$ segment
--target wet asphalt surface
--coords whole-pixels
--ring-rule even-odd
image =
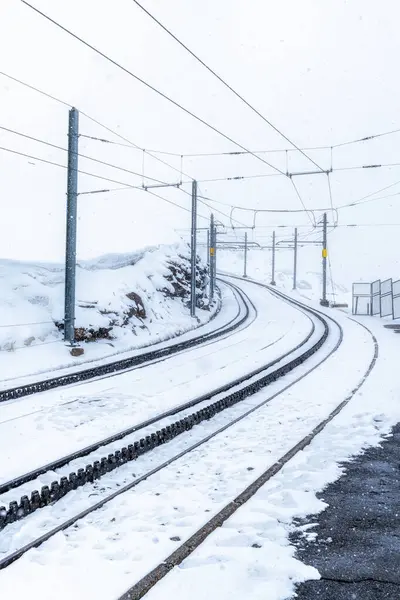
[[[346,465],[346,473],[317,496],[330,505],[322,514],[297,521],[298,526],[318,522],[317,526],[306,531],[318,533],[315,541],[308,541],[302,533],[296,531],[290,539],[297,546],[297,557],[303,562],[317,568],[321,576],[320,580],[304,582],[296,587],[296,600],[400,600],[400,423],[392,431],[393,435],[383,442],[381,448],[370,448],[365,453]]]

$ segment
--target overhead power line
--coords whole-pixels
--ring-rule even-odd
[[[244,150],[268,166],[284,175],[285,173],[267,161],[263,159],[249,150],[244,146],[235,140],[182,105],[181,104],[153,86],[121,64],[68,29],[37,8],[32,5],[25,0],[20,0],[27,6],[72,37],[84,45],[127,74],[181,110],[216,133],[243,150]]]
[[[338,209],[346,208],[359,203],[377,194],[393,187],[400,184],[400,180],[389,185],[379,189],[364,196],[353,202],[339,206]]]
[[[0,150],[34,160],[53,166],[55,166],[63,169],[67,169],[67,165],[65,165],[36,156],[25,153],[18,151],[5,147],[0,146]],[[135,186],[131,184],[99,175],[79,169],[76,171],[81,174],[85,175],[105,181],[122,185],[129,188],[134,189],[144,190],[143,186]]]
[[[385,136],[395,134],[400,132],[400,129],[393,130],[364,137],[353,140],[335,144],[305,147],[299,148],[302,151],[331,150],[349,145],[372,140]],[[195,153],[181,153],[150,149],[146,151],[156,154],[163,154],[177,157],[192,158],[228,156],[234,156],[247,155],[246,151],[203,152]],[[298,148],[289,148],[252,150],[251,152],[255,154],[276,154],[281,153],[296,152]],[[84,137],[106,143],[130,147],[128,144],[121,144],[108,139],[98,138],[91,136],[85,136],[81,134]]]
[[[396,193],[382,196],[378,196],[377,198],[370,198],[363,200],[355,201],[351,203],[350,203],[337,208],[339,209],[355,207],[356,207],[362,204],[368,203],[395,197],[400,195],[400,191]]]
[[[190,213],[190,209],[186,208],[147,189],[142,186],[136,186],[117,180],[98,175],[78,169],[78,173],[92,177],[124,186],[124,187],[118,189],[128,189],[137,190],[150,193],[166,202]],[[0,146],[0,150],[4,151],[40,162],[64,169],[67,169],[67,166],[35,156],[24,153]],[[90,193],[97,193],[119,191],[119,190],[112,189],[110,190],[97,190],[90,192],[84,192],[78,195]],[[203,218],[207,218],[202,215],[199,215]]]
[[[68,149],[39,138],[5,127],[0,125],[0,129],[27,139],[43,144],[52,148],[66,152],[68,152]],[[77,154],[82,158],[125,172],[142,178],[143,174],[119,166],[90,156],[88,156],[78,152]],[[162,184],[168,183],[158,179],[148,176],[146,176],[146,179]]]
[[[349,141],[339,143],[331,147],[336,148],[341,147],[353,144],[372,140],[381,137],[398,133],[400,132],[400,129],[397,129],[389,131],[371,135],[361,138],[356,139]]]
[[[143,148],[106,125],[79,108],[79,113],[97,125],[124,141],[132,148],[134,148],[140,151],[145,151],[147,155],[152,157],[155,160],[177,172],[181,173],[192,180],[191,176],[155,155],[152,151],[143,149]],[[8,74],[4,72],[0,71],[0,75],[18,83],[23,86],[44,96],[56,102],[69,108],[73,108],[73,105],[30,84]],[[117,144],[116,142],[107,141],[110,143]],[[100,140],[102,138],[96,138]]]
[[[111,133],[117,137],[127,142],[127,144],[120,144],[114,141],[81,134],[82,137],[116,145],[136,148],[139,151],[144,151],[157,161],[164,162],[153,154],[161,154],[179,157],[197,157],[235,155],[275,153],[282,153],[296,151],[297,148],[275,149],[244,151],[218,152],[194,153],[176,153],[151,149],[145,149],[124,137],[120,134],[83,111],[79,109],[81,114],[93,122]],[[394,134],[399,133],[400,129],[396,129],[389,131],[383,132],[336,144],[299,148],[303,151],[316,150],[328,150],[348,145],[372,140],[381,137]],[[48,98],[69,108],[73,108],[73,105],[55,96],[0,70],[1,75],[26,87]],[[173,166],[165,162],[164,165],[174,168]]]
[[[314,164],[319,170],[324,171],[318,164],[294,143],[268,119],[263,115],[241,95],[234,89],[219,75],[200,58],[186,45],[164,25],[152,14],[140,4],[137,0],[132,1],[143,11],[183,48],[197,61],[215,77],[238,98],[249,108],[282,137],[304,156],[306,158]]]

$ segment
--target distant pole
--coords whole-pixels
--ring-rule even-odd
[[[213,287],[214,293],[215,295],[216,286],[217,264],[217,227],[215,221],[213,221],[213,239],[212,243],[213,249],[213,253],[211,258],[213,262]]]
[[[293,290],[297,290],[297,261],[298,241],[298,230],[299,229],[295,228],[294,233],[294,258],[293,279]]]
[[[76,255],[77,221],[78,150],[79,113],[74,107],[69,112],[68,139],[67,193],[66,239],[65,278],[65,298],[64,321],[64,340],[72,345],[75,343],[75,298],[76,276]]]
[[[275,261],[276,241],[276,236],[275,231],[273,231],[272,238],[272,270],[271,285],[275,286],[276,285],[275,278]]]
[[[323,213],[323,229],[322,252],[322,276],[323,274],[322,283],[322,298],[320,302],[321,306],[330,306],[326,296],[327,294],[327,213]]]
[[[209,233],[210,241],[209,253],[210,271],[210,299],[213,300],[214,296],[214,259],[213,261],[214,255],[214,216],[215,215],[211,214],[210,225],[210,235]]]
[[[191,288],[190,307],[190,311],[191,317],[195,317],[196,307],[196,244],[197,222],[197,183],[196,180],[192,181],[192,198],[191,221]]]
[[[247,236],[247,232],[245,232],[244,239],[244,270],[243,277],[246,278],[247,276]]]

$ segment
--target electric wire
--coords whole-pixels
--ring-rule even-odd
[[[307,215],[310,221],[312,226],[315,226],[315,221],[310,215],[308,209],[307,209],[303,200],[296,185],[293,180],[293,178],[290,178],[290,180],[293,186],[297,196],[300,201],[301,205],[302,205],[304,210],[307,212]]]
[[[0,129],[19,136],[48,146],[61,151],[68,152],[68,149],[45,140],[5,127],[0,125]],[[142,174],[99,159],[77,152],[77,156],[121,171],[137,176],[141,177]],[[168,183],[146,175],[146,179],[162,184],[166,184]]]
[[[155,22],[170,36],[194,58],[238,98],[274,130],[306,158],[314,164],[318,169],[323,170],[312,158],[307,155],[282,132],[274,125],[242,96],[233,88],[219,75],[201,59],[191,50],[175,35],[152,14],[139,3],[138,0],[133,0],[133,2]]]
[[[0,75],[1,75],[48,98],[69,108],[73,108],[73,105],[30,84],[8,74],[0,70]],[[128,147],[134,148],[138,150],[143,151],[141,147],[103,123],[93,117],[79,108],[79,113],[86,118],[107,131],[126,142]],[[155,160],[180,173],[181,171],[155,155],[150,150],[146,150],[147,154]],[[194,179],[189,175],[184,173],[185,176]],[[108,142],[117,144],[116,142],[112,142],[108,140]]]
[[[328,263],[329,267],[331,284],[333,300],[335,304],[336,302],[336,295],[335,286],[333,278],[331,260],[329,254],[328,255]]]
[[[64,169],[69,168],[65,165],[58,163],[32,155],[0,146],[0,150],[6,151],[6,152],[24,157]],[[136,186],[116,180],[95,174],[80,169],[76,169],[78,173],[102,180],[114,183],[128,187],[132,189],[136,189],[143,190],[142,186]]]
[[[364,196],[357,200],[352,202],[352,203],[342,205],[336,208],[340,209],[351,206],[355,204],[362,203],[360,202],[371,197],[377,194],[393,187],[400,184],[400,180],[397,181],[389,185],[379,189]]]
[[[26,323],[8,324],[0,324],[0,328],[18,327],[29,326],[41,325],[50,324],[54,324],[54,322],[52,321],[44,321],[42,322],[30,322]]]
[[[364,200],[356,201],[352,203],[338,207],[338,211],[340,209],[346,208],[357,207],[358,205],[372,202],[385,199],[394,197],[400,195],[400,192],[396,192],[396,193],[383,196],[380,196],[376,198],[371,198]]]
[[[335,223],[335,216],[334,211],[335,211],[333,203],[333,198],[331,184],[330,178],[330,174],[328,173],[327,172],[327,176],[329,195],[331,209],[333,222],[334,221]]]
[[[352,144],[371,140],[388,135],[399,133],[400,129],[396,129],[391,131],[376,134],[353,140],[331,145],[325,145],[299,148],[303,151],[330,150]],[[223,152],[210,152],[188,153],[183,153],[184,158],[191,158],[212,157],[223,156],[246,155],[246,151],[228,151]],[[252,153],[259,154],[295,152],[296,148],[279,148],[274,149],[252,150]],[[178,157],[182,154],[152,149],[147,151],[155,153],[176,156]],[[117,142],[100,138],[91,138],[100,141],[118,145],[125,146],[125,144],[120,144]],[[84,136],[90,138],[93,136]]]
[[[84,45],[133,78],[190,116],[230,142],[244,150],[268,166],[284,175],[284,172],[259,156],[253,153],[244,146],[206,121],[154,86],[138,76],[118,62],[67,28],[62,25],[40,10],[29,3],[25,0],[20,0],[27,6],[44,18]]]
[[[120,189],[133,189],[149,193],[187,212],[192,212],[187,208],[182,206],[141,186],[136,186],[116,180],[77,169],[79,173],[103,180],[122,185],[125,187]],[[65,169],[67,169],[68,166],[31,155],[0,146],[0,150],[3,150],[7,152],[28,158]],[[91,193],[98,193],[111,191],[118,191],[116,190],[96,190],[89,192],[84,192],[77,194],[79,195]],[[203,218],[207,218],[202,215],[198,215]]]

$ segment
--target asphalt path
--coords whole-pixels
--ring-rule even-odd
[[[316,540],[309,540],[297,531],[291,537],[297,548],[297,556],[301,561],[318,569],[322,579],[301,583],[296,590],[296,600],[400,600],[400,422],[392,431],[393,435],[384,441],[380,447],[372,448],[345,465],[346,473],[318,495],[330,506],[318,516],[310,516],[296,523],[300,525],[318,522],[317,526],[307,531],[317,533]]]

